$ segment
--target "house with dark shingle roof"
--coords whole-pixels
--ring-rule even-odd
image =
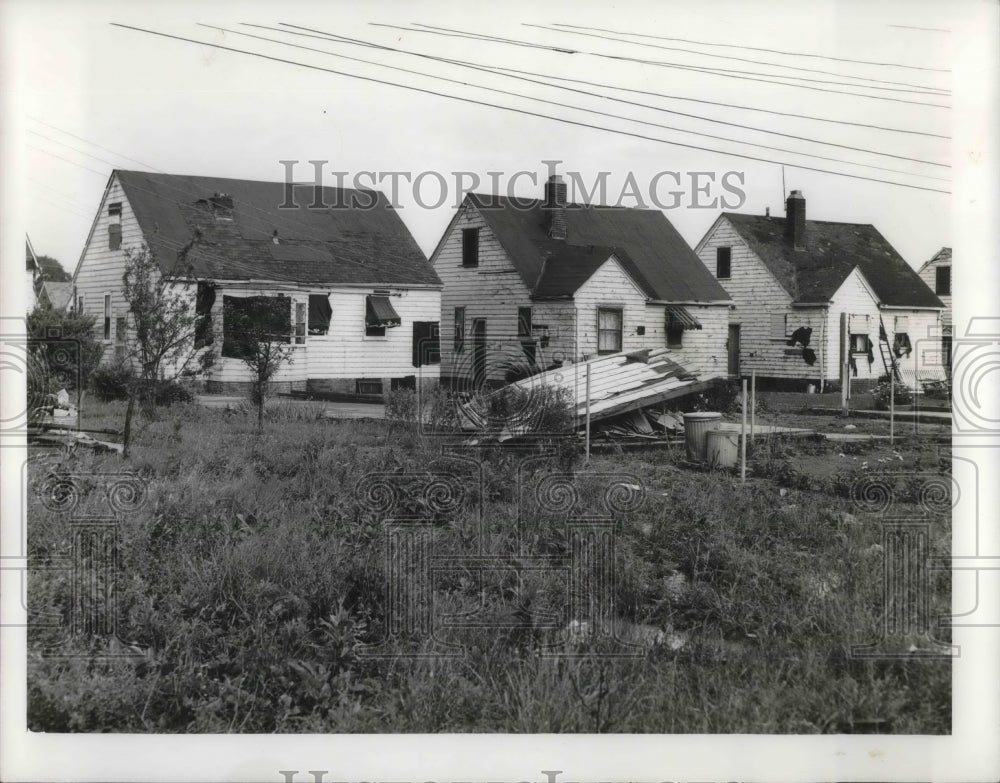
[[[110,179],[73,278],[75,308],[96,315],[98,336],[106,345],[106,361],[123,354],[131,323],[121,289],[127,251],[148,247],[160,269],[187,298],[201,319],[196,346],[217,356],[204,379],[209,390],[243,390],[250,373],[237,357],[240,336],[227,326],[226,312],[275,312],[293,348],[292,359],[275,378],[279,387],[348,393],[379,394],[395,385],[410,385],[418,377],[435,384],[438,376],[437,336],[441,282],[399,216],[382,193],[294,184],[115,170]]]
[[[943,246],[936,254],[918,269],[918,274],[928,286],[932,288],[945,307],[941,314],[942,322],[942,349],[945,365],[951,366],[953,326],[952,291],[952,248]]]
[[[441,323],[441,377],[466,382],[501,382],[554,366],[588,360],[599,355],[668,347],[672,360],[704,379],[726,374],[726,331],[731,300],[661,211],[567,203],[567,188],[560,176],[549,178],[542,200],[470,193],[466,196],[430,259],[443,284]]]
[[[723,212],[695,248],[698,257],[733,299],[735,305],[730,314],[730,370],[738,374],[794,381],[822,386],[841,377],[842,361],[853,379],[870,380],[885,375],[895,361],[904,380],[943,378],[940,350],[941,314],[944,304],[873,225],[807,220],[805,197],[793,190],[786,203],[786,218]]]

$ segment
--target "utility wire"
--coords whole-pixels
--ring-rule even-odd
[[[714,66],[702,66],[691,64],[692,67],[705,68],[714,71],[772,77],[789,78],[810,82],[868,89],[931,95],[950,94],[948,90],[927,85],[914,85],[835,73],[830,75],[895,85],[897,87],[889,87],[819,79],[797,76],[790,74],[779,74],[719,68]],[[808,69],[797,66],[765,62],[704,52],[637,41],[595,33],[565,29],[553,26],[523,23],[524,26],[560,33],[582,36],[615,42],[670,51],[679,51],[703,56],[730,59],[805,72],[814,72],[813,69]],[[829,73],[822,71],[815,71],[819,73]],[[913,89],[898,89],[904,87]]]
[[[813,53],[798,52],[768,48],[713,42],[682,38],[646,34],[613,30],[602,28],[565,24],[557,24],[557,26],[577,29],[588,30],[653,39],[752,51],[757,51],[767,53],[840,62],[923,71],[950,73],[950,69],[937,68],[896,63],[862,60],[830,56]]]
[[[292,25],[288,26],[323,34],[317,35],[287,31],[263,25],[247,24],[246,26],[271,30],[332,42],[339,42],[403,54],[473,69],[493,75],[500,75],[531,83],[615,102],[702,121],[763,133],[770,134],[801,141],[875,155],[945,168],[951,168],[948,164],[883,152],[876,150],[831,142],[724,120],[668,109],[650,104],[633,101],[584,90],[567,87],[540,80],[511,75],[513,73],[552,78],[548,75],[502,68],[491,66],[416,52],[409,50],[372,43],[348,37]],[[669,126],[645,122],[622,116],[595,111],[594,113],[686,133],[699,133],[691,130],[673,128]],[[763,145],[759,145],[709,134],[699,134],[712,138],[749,144],[767,149],[798,154],[812,155],[808,153]],[[391,67],[379,62],[357,60],[365,63],[378,65],[382,67]],[[526,96],[515,93],[504,93],[535,100],[543,100],[532,96]],[[301,47],[313,51],[318,51],[335,56],[345,56],[306,47]],[[443,79],[443,77],[420,73],[430,78]],[[479,85],[469,85],[488,90],[493,89]],[[814,156],[829,160],[840,160],[821,156]],[[262,38],[262,40],[277,42],[273,39]],[[595,86],[602,86],[614,88],[613,86],[596,84]],[[397,69],[412,73],[419,73],[403,69]],[[465,85],[470,83],[462,81],[457,83]],[[899,173],[909,173],[890,169]],[[578,109],[582,111],[592,111],[585,109]],[[555,103],[562,106],[566,104]]]
[[[951,108],[946,104],[930,103],[886,96],[881,96],[826,88],[743,75],[738,72],[724,72],[720,69],[712,69],[669,62],[630,57],[583,50],[574,50],[548,45],[539,45],[520,40],[425,25],[421,28],[384,24],[379,26],[411,32],[423,32],[431,34],[510,44],[521,47],[539,48],[565,54],[581,54],[623,62],[629,62],[686,71],[725,78],[791,87],[830,94],[845,95],[889,102],[946,109]]]
[[[251,51],[209,43],[185,37],[113,22],[114,26],[156,36],[237,53],[317,71],[330,73],[367,82],[390,86],[480,106],[499,109],[514,113],[639,139],[743,159],[779,165],[786,165],[805,170],[931,192],[950,193],[948,190],[904,183],[780,161],[682,143],[568,119],[489,102],[460,97],[450,94],[376,78],[305,63]]]

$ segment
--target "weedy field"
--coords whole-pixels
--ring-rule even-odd
[[[404,421],[330,421],[316,405],[281,406],[272,411],[260,437],[252,414],[177,404],[138,424],[131,458],[85,450],[32,452],[29,465],[29,728],[53,732],[485,732],[949,733],[951,722],[951,668],[948,658],[925,658],[920,637],[892,637],[894,656],[868,658],[852,655],[852,647],[877,641],[884,633],[883,542],[880,517],[851,500],[852,489],[864,475],[884,476],[899,509],[928,516],[931,555],[948,555],[950,538],[948,503],[927,506],[903,473],[949,473],[949,447],[907,434],[894,445],[767,439],[755,442],[746,486],[730,473],[692,470],[681,463],[681,453],[600,454],[584,465],[578,451],[546,454],[493,447],[456,457],[447,440],[420,435]],[[404,571],[386,539],[384,496],[364,489],[375,475],[425,476],[438,471],[459,477],[460,493],[402,495],[390,512],[419,519],[432,554],[446,563],[419,597],[439,617],[472,619],[431,635],[419,624],[393,621],[389,583]],[[69,633],[79,609],[79,581],[65,565],[74,556],[74,519],[109,515],[101,474],[131,471],[144,482],[136,509],[120,515],[115,543],[92,587],[112,597],[116,634]],[[635,493],[617,523],[610,559],[593,584],[574,586],[558,568],[530,567],[541,559],[561,563],[573,554],[567,520],[606,512],[609,473]],[[576,605],[608,598],[613,627],[626,646],[609,641],[594,625],[569,616],[566,595],[574,589]],[[947,571],[930,571],[930,619],[950,612],[950,577]],[[91,405],[86,427],[120,426],[124,404]],[[524,487],[549,479],[553,495],[546,505]],[[58,494],[59,478],[72,478],[77,506]]]

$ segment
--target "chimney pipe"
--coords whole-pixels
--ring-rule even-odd
[[[805,250],[806,234],[806,201],[800,190],[793,190],[786,201],[785,237],[792,245],[795,250]]]
[[[549,236],[554,239],[566,240],[567,236],[566,214],[567,194],[567,187],[560,175],[553,175],[547,181],[545,185],[543,208],[543,212],[546,216],[546,229]]]

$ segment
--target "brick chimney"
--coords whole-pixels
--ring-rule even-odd
[[[792,243],[794,249],[799,250],[805,249],[806,236],[806,201],[800,190],[793,190],[786,201],[785,239]]]
[[[233,214],[234,205],[233,198],[229,195],[221,192],[214,194],[210,200],[214,216],[220,219],[233,219]]]
[[[543,212],[546,216],[545,227],[550,238],[563,240],[567,238],[566,210],[567,198],[567,187],[560,175],[553,175],[547,181],[545,185],[543,208]]]

